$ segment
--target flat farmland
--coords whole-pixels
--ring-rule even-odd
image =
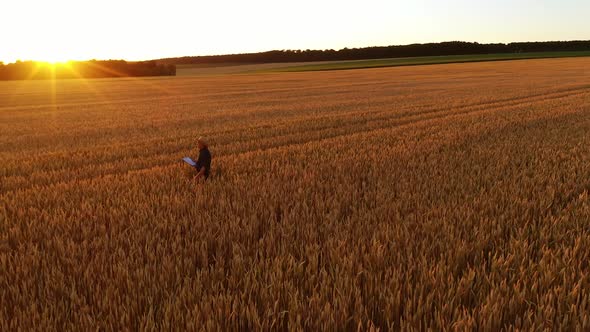
[[[539,59],[577,57],[586,57],[590,56],[590,52],[586,51],[574,52],[545,52],[523,53],[508,53],[468,55],[433,56],[417,57],[386,58],[378,59],[302,62],[267,63],[257,64],[224,63],[214,64],[185,64],[177,66],[177,76],[198,76],[229,74],[249,74],[275,72],[295,72],[341,70],[406,66],[431,65],[441,64],[487,62],[498,61]]]
[[[441,330],[590,329],[590,58],[437,65],[339,71],[159,78],[0,82],[0,330],[314,330]],[[190,169],[179,160],[185,156],[196,157],[196,137],[203,135],[210,141],[213,163],[212,175],[207,183],[193,183]]]

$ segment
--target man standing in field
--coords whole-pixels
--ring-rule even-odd
[[[199,154],[198,158],[194,167],[196,168],[198,172],[194,179],[197,180],[203,177],[206,180],[209,176],[210,172],[211,160],[211,155],[208,149],[208,143],[203,137],[199,137],[197,141],[197,145],[199,150]]]

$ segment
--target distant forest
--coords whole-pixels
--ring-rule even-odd
[[[172,76],[176,75],[176,66],[173,64],[159,64],[155,61],[131,62],[127,62],[123,60],[107,60],[103,61],[93,60],[88,61],[73,61],[65,63],[59,63],[54,65],[41,62],[27,61],[18,61],[14,63],[4,65],[0,61],[0,80],[25,80],[79,78],[97,78],[120,77],[151,76]]]
[[[529,42],[485,44],[466,42],[449,42],[395,46],[356,48],[346,48],[339,50],[279,50],[257,53],[205,56],[190,56],[155,60],[161,64],[209,64],[232,63],[239,64],[256,63],[291,62],[330,61],[345,60],[356,60],[388,58],[434,56],[509,53],[552,52],[590,51],[590,41],[556,41],[552,42]]]

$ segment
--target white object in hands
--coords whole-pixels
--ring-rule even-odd
[[[192,159],[188,157],[184,157],[182,160],[190,165],[194,167],[196,166],[196,162],[192,160]]]

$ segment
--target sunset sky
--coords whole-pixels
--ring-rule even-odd
[[[118,59],[137,60],[179,56],[255,52],[276,49],[320,49],[433,42],[456,40],[486,42],[534,41],[590,39],[590,25],[587,17],[590,12],[590,1],[584,0],[396,0],[366,0],[362,1],[310,0],[287,1],[255,0],[244,1],[216,0],[206,1],[190,0],[51,0],[7,0],[1,2],[2,18],[0,22],[0,61],[12,62],[17,59],[53,61],[99,59]]]

